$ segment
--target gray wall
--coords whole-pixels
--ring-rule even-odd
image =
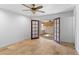
[[[60,27],[61,25],[60,29],[60,33],[61,37],[60,35],[61,41],[66,42],[75,43],[75,39],[73,35],[74,34],[75,34],[73,31],[74,27],[73,29],[74,25],[73,27],[74,22],[73,21],[73,17],[62,17],[61,20]]]
[[[7,45],[15,43],[22,40],[30,38],[30,34],[31,36],[30,31],[31,31],[30,26],[31,26],[30,23],[31,25],[30,21],[31,21],[28,17],[18,14],[11,12],[6,10],[0,9],[0,47],[3,47]]]
[[[75,29],[76,27],[75,38],[75,47],[79,55],[79,4],[77,5],[76,6],[74,12],[76,22],[76,26]]]

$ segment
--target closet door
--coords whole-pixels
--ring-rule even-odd
[[[56,18],[55,20],[54,18],[54,34],[53,38],[56,42],[60,43],[60,18]]]
[[[31,39],[38,39],[39,37],[39,21],[37,20],[31,20]]]

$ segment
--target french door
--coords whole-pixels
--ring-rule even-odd
[[[53,36],[54,34],[53,38],[56,42],[60,43],[60,18],[58,17],[59,18],[55,18],[54,21],[54,31]]]
[[[38,39],[39,37],[39,20],[31,20],[31,39]]]

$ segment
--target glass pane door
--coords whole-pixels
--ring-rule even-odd
[[[54,31],[53,38],[56,42],[60,43],[60,18],[56,18],[55,20],[54,18]]]
[[[37,20],[32,20],[31,23],[31,39],[35,39],[39,38],[39,21]]]

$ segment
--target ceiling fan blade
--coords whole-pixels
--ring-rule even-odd
[[[24,4],[21,4],[24,6],[28,8],[32,8]]]
[[[39,12],[45,13],[45,11],[37,10]]]
[[[40,6],[36,7],[36,9],[40,9],[44,7],[43,6]]]
[[[25,11],[32,11],[30,10],[22,10]]]

